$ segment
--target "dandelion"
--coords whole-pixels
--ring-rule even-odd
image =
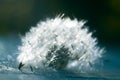
[[[79,71],[83,70],[88,70],[92,68],[102,56],[102,54],[104,50],[99,48],[97,45],[97,41],[95,37],[94,39],[91,32],[90,31],[89,33],[87,28],[83,28],[85,23],[85,21],[79,21],[76,19],[72,20],[69,18],[65,18],[58,16],[56,18],[52,19],[47,19],[46,21],[42,21],[38,23],[36,27],[32,27],[29,32],[28,31],[24,37],[22,37],[22,44],[23,45],[19,46],[19,54],[17,58],[18,62],[21,64],[23,64],[18,68],[20,68],[25,64],[24,66],[31,66],[37,68],[49,68],[57,70],[74,70],[72,69]]]

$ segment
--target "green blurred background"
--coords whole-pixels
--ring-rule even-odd
[[[79,20],[83,19],[89,21],[85,24],[90,27],[88,28],[92,31],[96,31],[94,34],[94,36],[98,37],[99,42],[108,45],[115,45],[119,46],[120,44],[120,4],[120,0],[0,0],[0,35],[5,36],[5,35],[16,34],[25,34],[25,32],[29,31],[29,30],[31,26],[35,26],[38,22],[44,20],[48,17],[52,18],[58,14],[66,13],[65,14],[65,15],[71,17],[71,19],[75,18],[75,17]]]

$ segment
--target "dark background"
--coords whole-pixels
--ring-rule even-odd
[[[35,26],[38,22],[44,20],[48,17],[52,18],[53,17],[57,16],[59,14],[65,13],[66,16],[71,17],[71,19],[77,18],[79,20],[83,19],[89,21],[85,24],[88,26],[89,26],[90,31],[97,31],[93,34],[98,38],[99,42],[99,43],[112,46],[118,46],[119,48],[120,42],[120,0],[0,0],[0,35],[4,35],[17,34],[25,34],[25,32],[29,31],[29,30],[31,26]]]

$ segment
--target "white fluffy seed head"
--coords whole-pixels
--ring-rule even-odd
[[[97,45],[96,37],[95,39],[94,37],[93,39],[91,31],[89,33],[87,28],[83,28],[85,23],[85,21],[79,21],[76,19],[72,20],[69,18],[55,17],[57,18],[51,19],[47,19],[46,21],[42,21],[38,23],[36,27],[32,27],[29,32],[28,31],[24,37],[22,37],[22,44],[23,45],[19,46],[19,54],[17,59],[19,63],[20,62],[24,63],[26,65],[31,65],[37,67],[44,67],[44,66],[52,64],[52,66],[56,65],[59,66],[63,66],[60,63],[61,60],[63,64],[65,63],[64,67],[60,67],[62,68],[69,69],[75,69],[79,70],[84,69],[82,68],[88,69],[93,65],[100,59],[102,54],[104,50],[99,48]],[[68,61],[64,61],[64,57],[59,61],[60,60],[56,60],[58,57],[57,55],[59,54],[61,55],[61,53],[56,53],[57,50],[61,49],[62,45],[63,46],[68,49],[69,53],[65,53],[65,51],[62,52],[65,54],[61,56],[63,56],[67,54],[69,55],[68,59],[65,59]],[[50,56],[49,60],[47,59],[48,53],[53,46],[57,46],[56,51],[55,49],[53,53],[51,50],[51,55],[53,56]],[[54,62],[55,59],[56,62]],[[54,63],[53,65],[53,61]],[[55,68],[54,66],[53,68]],[[60,65],[57,65],[58,64]]]

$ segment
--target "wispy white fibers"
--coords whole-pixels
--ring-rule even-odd
[[[83,28],[85,23],[84,21],[79,21],[76,19],[72,20],[69,18],[55,17],[57,18],[51,19],[47,19],[46,21],[42,21],[38,23],[36,27],[32,27],[29,32],[28,31],[24,37],[22,37],[22,44],[23,45],[19,46],[19,53],[20,51],[18,58],[17,57],[18,62],[22,62],[26,66],[30,66],[42,68],[47,68],[60,69],[73,70],[74,72],[74,69],[78,71],[82,71],[91,69],[97,62],[102,57],[103,49],[100,49],[97,45],[96,38],[94,38],[92,37],[92,33],[88,32],[88,30],[87,28]]]

